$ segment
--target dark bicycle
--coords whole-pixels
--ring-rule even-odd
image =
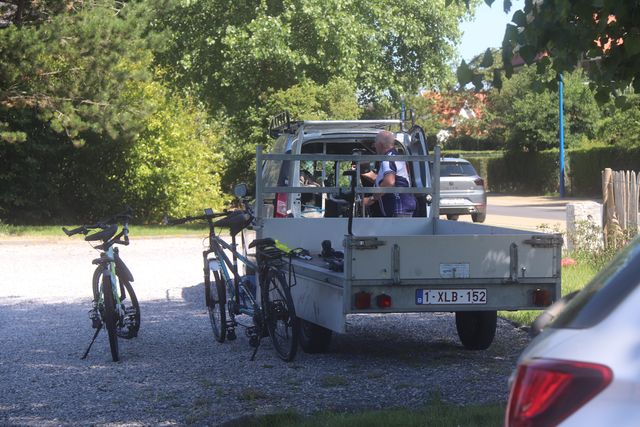
[[[204,215],[187,217],[170,221],[172,225],[201,220],[207,221],[209,228],[209,247],[203,252],[205,300],[215,338],[219,343],[236,338],[236,326],[244,327],[250,344],[254,349],[251,359],[253,360],[263,337],[270,336],[277,355],[284,361],[292,361],[296,354],[298,342],[298,321],[289,287],[295,285],[295,276],[290,263],[285,262],[286,252],[276,247],[276,242],[271,239],[260,239],[252,242],[248,248],[256,248],[255,260],[248,255],[245,245],[244,233],[242,233],[242,249],[238,251],[237,236],[253,223],[254,217],[247,203],[243,210],[215,213],[210,209],[204,209]],[[227,243],[216,232],[216,227],[230,229],[231,243]],[[246,192],[246,187],[240,186],[236,190],[236,196],[243,197]],[[243,276],[238,270],[241,265],[245,271]],[[250,319],[248,323],[242,321],[243,316]]]
[[[131,284],[134,280],[131,272],[120,257],[116,244],[129,245],[129,233],[128,224],[132,212],[128,210],[104,220],[91,225],[86,225],[70,230],[62,228],[67,236],[78,234],[86,235],[85,240],[90,242],[99,241],[103,243],[93,247],[100,252],[100,257],[91,262],[97,266],[92,278],[93,298],[93,305],[89,313],[95,333],[82,359],[86,358],[103,325],[107,330],[112,358],[114,362],[119,360],[118,338],[129,339],[136,337],[140,326],[140,311],[138,300]],[[122,230],[118,233],[119,221],[123,225]],[[93,230],[101,230],[92,234],[88,234]]]

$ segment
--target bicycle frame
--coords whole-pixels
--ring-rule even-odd
[[[124,314],[121,303],[121,296],[118,288],[120,284],[116,268],[117,265],[116,260],[116,254],[113,246],[110,246],[100,254],[100,258],[95,261],[103,267],[103,278],[106,273],[108,273],[111,280],[112,290],[114,300],[119,316],[123,316]],[[105,290],[103,288],[104,284],[104,280],[100,281],[99,294],[99,300],[94,302],[97,304],[104,302],[104,294]]]
[[[210,234],[209,250],[203,252],[203,258],[205,262],[205,278],[207,278],[209,271],[221,271],[225,282],[227,286],[227,291],[232,292],[233,297],[233,301],[237,303],[238,314],[254,315],[254,308],[257,304],[257,295],[254,296],[240,281],[240,277],[238,271],[238,261],[242,262],[245,266],[257,271],[258,265],[250,260],[245,256],[237,251],[237,246],[234,235],[231,245],[216,235]],[[239,295],[241,288],[249,298],[251,306],[243,306]],[[225,249],[230,251],[233,255],[233,261],[228,257],[224,251]],[[215,257],[210,259],[208,255],[213,253]],[[229,285],[233,282],[233,288]],[[212,262],[217,262],[213,266]]]

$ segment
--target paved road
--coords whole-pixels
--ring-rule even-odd
[[[485,224],[489,225],[532,230],[538,229],[544,224],[553,229],[557,227],[561,230],[566,230],[566,205],[570,203],[584,202],[591,199],[548,197],[550,196],[516,196],[496,194],[489,194],[487,198],[487,217]],[[471,216],[460,216],[461,221],[471,222]]]

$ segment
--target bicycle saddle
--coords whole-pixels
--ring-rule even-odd
[[[261,239],[258,239],[254,240],[249,244],[249,248],[252,248],[256,247],[261,248],[267,246],[275,246],[276,242],[271,238],[265,238]]]
[[[106,241],[113,237],[117,231],[118,225],[114,224],[110,224],[104,229],[100,231],[85,237],[85,241],[94,241],[99,240]]]
[[[220,227],[226,227],[230,228],[230,234],[234,236],[252,223],[252,217],[248,214],[244,212],[237,212],[230,215],[215,222],[213,226]]]

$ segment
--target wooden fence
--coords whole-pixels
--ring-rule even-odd
[[[613,171],[609,167],[602,172],[603,212],[603,226],[605,246],[610,246],[619,247],[625,244],[629,239],[637,234],[638,230],[640,175],[633,171]]]

